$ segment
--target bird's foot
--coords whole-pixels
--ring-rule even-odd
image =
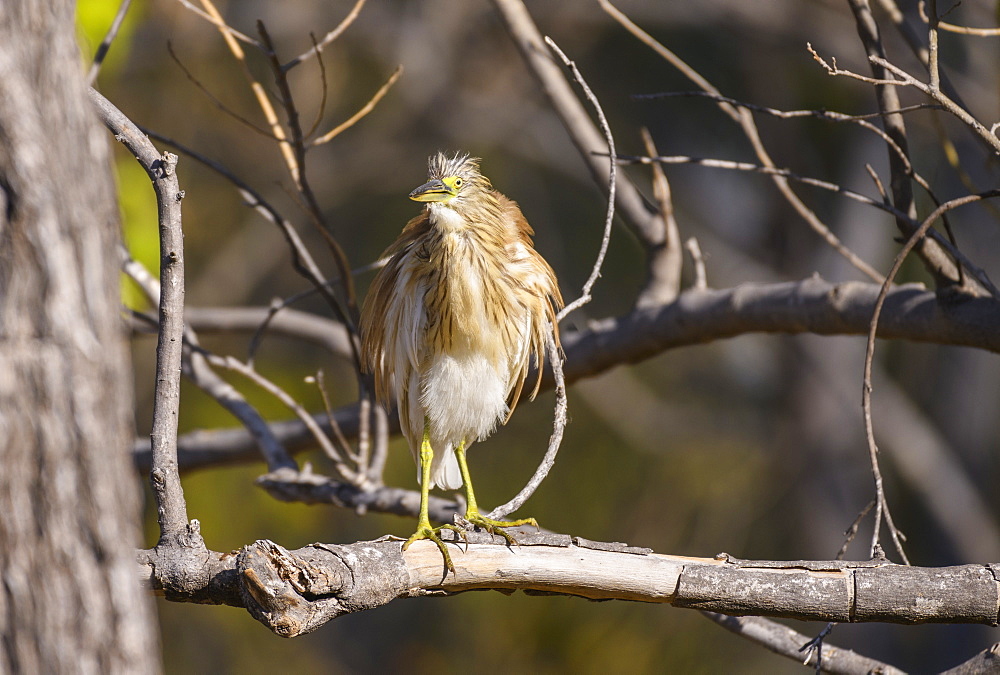
[[[482,515],[478,510],[469,510],[465,515],[464,520],[471,525],[479,527],[492,534],[500,535],[506,540],[509,545],[519,545],[515,538],[504,530],[504,528],[519,527],[519,526],[530,525],[538,529],[538,522],[533,518],[528,518],[511,521],[496,520]]]
[[[455,569],[453,562],[444,542],[438,535],[441,530],[448,529],[457,533],[461,538],[467,542],[467,537],[464,531],[460,527],[453,525],[442,525],[438,527],[431,527],[429,522],[418,523],[417,531],[408,538],[402,546],[401,550],[405,551],[413,542],[424,539],[432,541],[438,548],[443,556],[444,562],[448,570],[454,573]]]

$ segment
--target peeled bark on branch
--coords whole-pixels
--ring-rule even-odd
[[[315,544],[291,552],[266,539],[247,546],[234,556],[204,551],[204,568],[176,576],[169,586],[156,570],[165,563],[154,550],[140,553],[144,577],[173,598],[241,606],[277,634],[290,637],[306,633],[341,615],[377,607],[398,598],[447,595],[472,590],[523,591],[528,594],[562,594],[594,600],[614,599],[668,604],[738,616],[747,615],[841,622],[942,623],[979,623],[996,626],[1000,609],[1000,564],[978,564],[939,568],[907,567],[880,560],[856,562],[834,561],[748,561],[721,554],[712,559],[657,554],[648,549],[589,541],[581,538],[522,530],[513,533],[521,545],[508,548],[500,537],[469,532],[469,543],[450,544],[457,572],[448,574],[434,543],[417,541],[404,553],[399,540],[382,540],[345,545]]]

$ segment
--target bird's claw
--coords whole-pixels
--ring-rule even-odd
[[[438,527],[431,527],[429,523],[419,523],[416,532],[409,537],[402,546],[402,551],[405,551],[410,545],[416,541],[426,539],[432,541],[439,549],[444,559],[444,562],[448,570],[455,574],[455,568],[450,555],[443,540],[437,534],[443,529],[452,530],[468,544],[468,539],[464,530],[454,525],[442,525]]]
[[[534,518],[528,518],[511,521],[507,521],[497,520],[484,516],[477,511],[465,513],[464,521],[470,525],[480,527],[491,534],[500,535],[505,539],[508,545],[519,545],[516,539],[503,528],[517,527],[527,525],[534,526],[537,530],[538,524]]]

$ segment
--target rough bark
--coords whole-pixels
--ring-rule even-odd
[[[131,393],[127,347],[120,318],[116,250],[118,230],[106,134],[97,124],[88,101],[74,23],[74,4],[68,0],[24,0],[0,4],[0,457],[0,672],[37,673],[141,673],[158,671],[158,651],[150,602],[134,579],[134,550],[139,540],[139,499],[128,451],[131,435]]]
[[[940,568],[920,568],[893,564],[884,559],[868,561],[743,561],[722,553],[711,559],[656,554],[648,549],[525,530],[514,531],[520,545],[510,547],[498,536],[468,531],[468,542],[452,542],[455,573],[445,570],[440,552],[432,542],[417,542],[403,553],[400,542],[386,539],[343,545],[317,543],[292,552],[266,539],[245,547],[236,555],[202,551],[179,566],[173,552],[154,550],[141,552],[142,578],[173,600],[240,606],[278,635],[290,637],[306,633],[341,615],[378,607],[398,598],[453,594],[470,590],[493,589],[508,593],[519,590],[529,594],[562,594],[594,600],[625,600],[666,604],[739,616],[752,615],[841,622],[942,623],[979,623],[996,626],[1000,609],[1000,569],[993,563]],[[159,572],[165,566],[178,570],[187,564],[187,572],[166,577]]]

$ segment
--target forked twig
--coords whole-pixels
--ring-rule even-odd
[[[253,438],[261,452],[269,470],[290,469],[297,470],[297,466],[256,408],[250,405],[240,392],[213,371],[199,346],[197,334],[186,320],[184,330],[183,371],[191,381],[239,420]],[[160,284],[141,263],[134,260],[123,245],[120,254],[122,269],[138,286],[153,305],[158,305],[160,300]],[[157,318],[133,310],[134,317],[151,325],[154,331],[159,328]]]
[[[342,22],[335,28],[329,32],[318,43],[314,43],[313,48],[289,61],[282,66],[282,70],[286,71],[290,70],[306,60],[321,53],[324,47],[336,40],[355,21],[366,1],[367,0],[357,0],[354,6]]]
[[[979,37],[995,37],[1000,36],[1000,28],[982,28],[962,26],[942,21],[936,19],[933,24],[938,29],[954,33]],[[931,26],[931,20],[926,11],[926,4],[924,0],[919,0],[917,5],[920,19]]]
[[[941,90],[940,86],[933,86],[918,79],[883,58],[876,56],[868,57],[871,62],[889,71],[895,78],[878,78],[866,76],[852,71],[839,68],[835,59],[831,58],[829,62],[819,56],[811,46],[807,45],[814,59],[832,76],[843,76],[873,85],[908,86],[918,89],[941,105],[945,110],[959,119],[991,147],[994,152],[1000,153],[1000,138]]]
[[[794,192],[786,179],[779,175],[773,175],[772,181],[786,200],[814,232],[858,270],[876,282],[882,282],[882,274],[847,247]],[[603,10],[625,29],[670,64],[702,90],[715,95],[722,95],[718,89],[682,59],[634,23],[608,0],[598,0]],[[748,111],[720,101],[719,108],[740,127],[762,165],[774,167],[774,163],[763,143],[753,117]]]
[[[203,351],[207,360],[214,366],[239,373],[276,398],[290,410],[307,428],[319,446],[333,463],[337,471],[347,482],[363,488],[367,480],[363,474],[351,469],[310,413],[283,389],[248,365],[231,356],[220,356]]]

